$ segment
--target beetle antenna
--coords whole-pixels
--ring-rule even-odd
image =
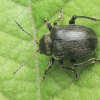
[[[13,75],[16,74],[17,71],[24,65],[32,58],[33,58],[35,54],[39,52],[39,48],[33,55],[20,65],[13,73]]]
[[[34,40],[36,44],[38,44],[38,40],[37,42],[33,37],[33,36],[23,29],[19,23],[15,20],[14,20],[21,30],[25,32],[27,34]]]

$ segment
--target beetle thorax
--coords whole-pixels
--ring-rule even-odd
[[[39,47],[41,55],[42,54],[46,54],[44,55],[50,56],[52,54],[51,47],[52,40],[51,39],[50,34],[46,34],[44,35],[43,35],[41,39],[39,41]]]

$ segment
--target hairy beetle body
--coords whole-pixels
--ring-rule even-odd
[[[51,69],[53,64],[55,60],[58,60],[61,67],[72,71],[75,74],[76,80],[78,76],[76,70],[74,68],[65,66],[63,63],[63,60],[66,58],[70,60],[71,64],[75,67],[92,63],[99,62],[100,62],[100,59],[94,58],[92,58],[84,62],[78,64],[76,63],[76,59],[79,58],[86,57],[94,53],[94,52],[98,45],[98,36],[97,38],[95,31],[90,28],[86,26],[82,25],[77,25],[75,24],[75,20],[78,18],[83,18],[88,19],[94,21],[100,21],[100,19],[98,19],[86,16],[75,16],[77,15],[72,16],[72,17],[69,22],[69,25],[57,25],[57,21],[59,21],[62,17],[62,10],[60,10],[60,15],[54,22],[54,27],[52,27],[50,23],[45,19],[43,19],[44,21],[47,25],[50,32],[48,41],[48,47],[47,44],[45,41],[45,35],[40,39],[39,44],[40,44],[39,47],[40,53],[41,53],[48,56],[52,56],[52,57],[49,64],[48,68],[46,69],[44,73],[43,80],[44,80],[47,73],[49,69]],[[49,46],[49,50],[48,48]]]

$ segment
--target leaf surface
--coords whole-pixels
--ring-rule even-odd
[[[80,67],[75,69],[80,73],[77,82],[73,81],[73,73],[69,71],[62,69],[57,61],[55,63],[52,68],[48,73],[48,74],[46,78],[43,83],[42,81],[42,77],[45,70],[48,66],[51,57],[46,56],[38,53],[14,75],[13,74],[13,73],[17,67],[32,55],[38,49],[38,45],[25,33],[21,30],[15,22],[14,20],[15,20],[28,32],[38,41],[40,41],[39,40],[43,34],[48,33],[49,31],[46,26],[41,19],[45,18],[49,20],[52,25],[53,25],[54,20],[59,16],[59,9],[62,8],[63,10],[63,19],[57,23],[60,25],[68,25],[70,18],[74,15],[80,15],[89,16],[93,17],[100,18],[100,1],[98,0],[64,0],[9,0],[2,0],[0,3],[0,100],[99,100],[100,98],[99,91],[100,93],[100,67],[99,69],[100,64],[99,63],[93,64],[91,64],[85,67]],[[75,24],[81,24],[86,25],[92,28],[96,33],[99,38],[100,36],[100,22],[94,22],[90,20],[84,19],[77,19]],[[95,53],[94,57],[99,57],[100,55],[99,49],[100,47],[99,45]],[[71,66],[68,59],[65,62],[66,66]]]

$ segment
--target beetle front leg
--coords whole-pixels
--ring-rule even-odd
[[[49,21],[46,20],[48,19],[44,19],[42,20],[46,23],[49,30],[50,32],[52,28],[52,27]]]
[[[93,63],[100,62],[100,59],[94,58],[92,58],[84,62],[77,64],[75,60],[73,60],[75,59],[71,60],[71,62],[75,67],[83,65],[87,65]]]
[[[68,67],[67,67],[64,65],[62,60],[59,61],[59,62],[62,68],[68,69],[68,70],[72,71],[75,75],[75,80],[77,80],[78,76],[78,75],[75,69]]]
[[[58,25],[57,24],[57,21],[61,20],[63,15],[62,9],[60,9],[60,14],[58,18],[54,21],[54,26]]]
[[[100,21],[100,19],[90,17],[86,16],[78,16],[74,15],[74,17],[73,15],[69,22],[69,24],[75,24],[75,20],[78,18],[83,18],[88,19],[94,21]]]
[[[53,64],[55,60],[56,59],[52,58],[49,63],[49,65],[47,69],[45,70],[42,80],[43,82],[45,78],[47,74],[47,73],[52,67]]]

